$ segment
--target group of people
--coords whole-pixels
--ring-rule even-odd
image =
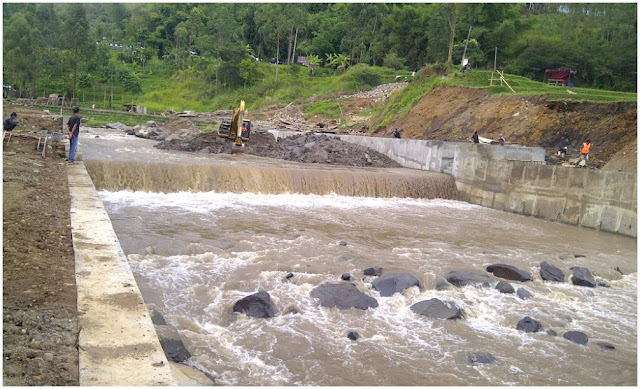
[[[582,146],[580,150],[580,155],[581,161],[584,161],[584,167],[586,168],[589,161],[589,159],[591,144],[590,140],[586,140],[586,141],[582,143]],[[563,158],[565,158],[567,154],[568,150],[568,146],[563,146],[558,149],[557,155]]]
[[[77,151],[81,120],[79,114],[79,108],[74,106],[73,111],[73,116],[71,116],[67,124],[69,133],[70,144],[69,155],[68,159],[69,163],[75,163],[75,157]],[[4,131],[13,131],[18,125],[16,112],[12,112],[10,116],[4,121],[3,126]]]

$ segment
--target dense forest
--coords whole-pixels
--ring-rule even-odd
[[[637,76],[637,5],[633,3],[578,4],[574,3],[437,3],[431,4],[335,3],[69,3],[3,3],[3,83],[14,88],[19,97],[37,97],[53,91],[76,97],[81,90],[115,85],[135,93],[143,93],[139,77],[150,69],[172,78],[179,74],[196,74],[212,86],[209,91],[244,86],[253,82],[252,74],[257,61],[308,66],[311,75],[322,69],[332,69],[337,72],[359,63],[412,71],[434,63],[460,64],[464,55],[474,68],[493,69],[495,60],[499,70],[543,81],[545,69],[568,67],[577,71],[572,77],[577,86],[636,92]]]

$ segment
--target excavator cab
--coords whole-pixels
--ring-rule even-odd
[[[231,120],[223,120],[218,131],[219,136],[234,139],[233,150],[239,152],[244,148],[243,140],[248,142],[251,129],[251,122],[243,119],[245,112],[245,101],[241,99],[239,107],[235,109]]]
[[[221,123],[217,134],[221,137],[228,138],[230,137],[232,121],[228,119],[223,119]],[[250,120],[243,120],[243,126],[241,130],[241,139],[244,141],[249,141],[250,134],[252,129],[252,124]],[[233,134],[231,137],[233,138]]]

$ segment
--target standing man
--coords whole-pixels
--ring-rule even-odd
[[[586,169],[589,160],[590,144],[590,140],[586,140],[586,142],[584,142],[581,151],[581,156],[582,158],[585,162],[585,167]]]
[[[394,132],[394,137],[400,139],[401,137],[401,135],[398,129],[396,128]]]
[[[472,138],[473,143],[479,143],[479,137],[477,132],[476,130],[473,134],[471,140]]]
[[[79,108],[74,106],[73,111],[73,116],[69,120],[67,124],[68,125],[69,133],[70,144],[69,157],[68,159],[69,163],[75,163],[75,155],[77,150],[79,133],[80,129],[80,124],[81,120],[78,114],[79,112]]]

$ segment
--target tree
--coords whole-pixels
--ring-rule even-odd
[[[36,40],[34,36],[38,31],[33,29],[27,21],[24,14],[18,12],[12,16],[11,23],[5,26],[5,32],[3,38],[3,46],[4,66],[11,79],[16,83],[19,95],[22,97],[26,95],[32,97],[37,74],[36,59]]]
[[[95,49],[88,38],[89,25],[87,21],[84,5],[77,3],[72,3],[68,5],[68,11],[67,18],[64,24],[65,48],[70,52],[68,57],[69,65],[72,71],[72,97],[76,97],[77,83],[77,75],[80,67],[92,53]]]
[[[317,69],[322,61],[318,55],[308,54],[307,57],[307,61],[310,73],[315,76]]]

